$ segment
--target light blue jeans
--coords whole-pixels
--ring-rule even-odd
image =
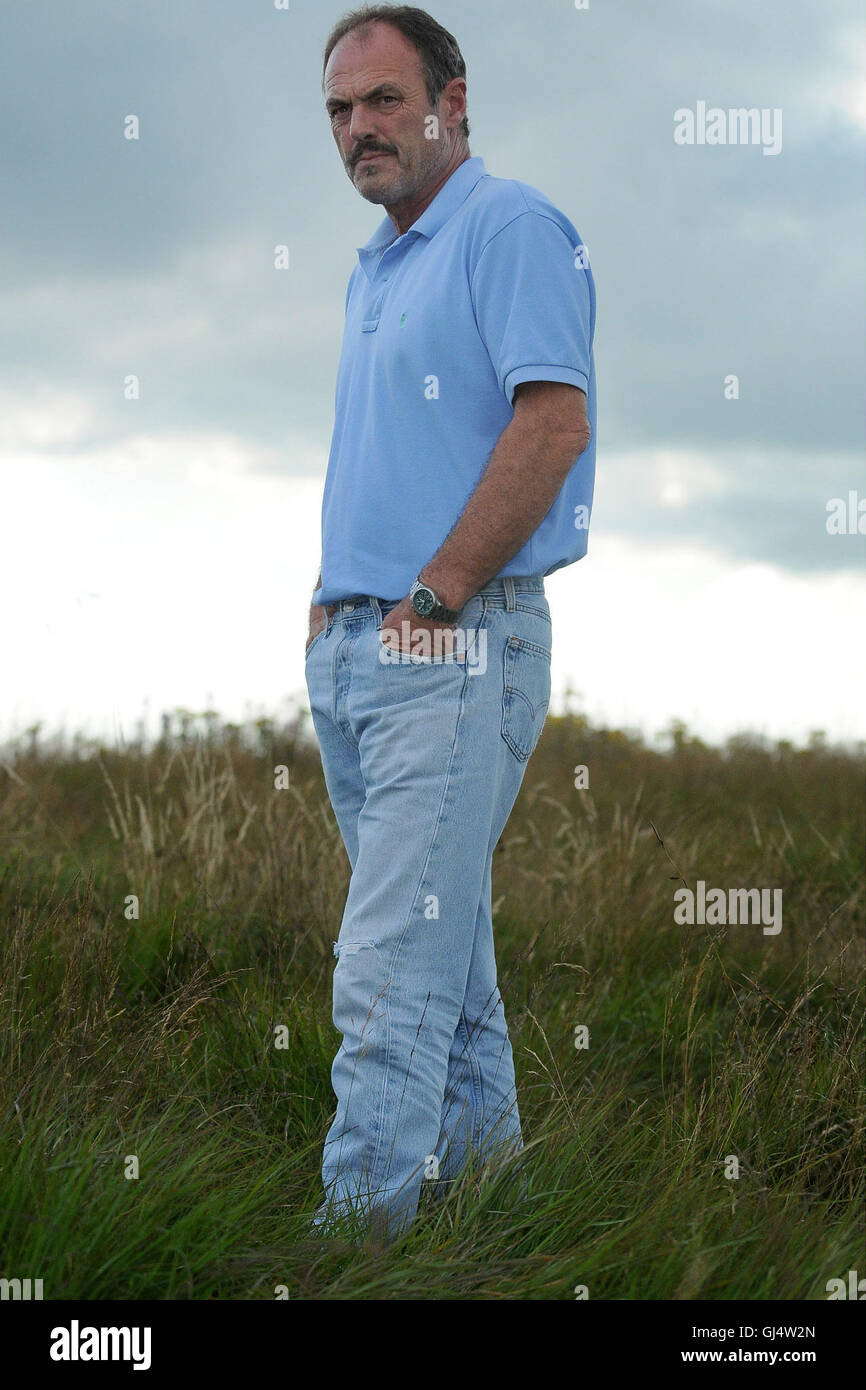
[[[493,580],[461,611],[455,655],[436,650],[395,662],[379,637],[392,605],[367,596],[341,602],[306,654],[307,686],[327,787],[353,871],[338,940],[334,945],[333,1020],[343,1039],[330,1073],[338,1107],[324,1146],[323,1179],[326,1197],[316,1216],[317,1226],[346,1211],[365,1218],[375,1210],[388,1233],[398,1232],[415,1214],[422,1183],[455,1177],[471,1154],[482,1161],[522,1148],[511,1046],[497,983],[491,908],[491,861],[543,725],[550,697],[551,624],[542,578]]]

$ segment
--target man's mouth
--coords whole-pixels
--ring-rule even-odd
[[[390,157],[388,153],[384,152],[370,152],[360,157],[356,162],[356,165],[378,158]]]

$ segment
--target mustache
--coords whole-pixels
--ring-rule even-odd
[[[395,154],[395,151],[378,147],[365,147],[354,152],[350,159],[350,165],[354,168],[358,161],[365,156],[376,153]]]

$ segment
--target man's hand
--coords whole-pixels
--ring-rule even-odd
[[[428,651],[444,656],[453,653],[455,641],[455,625],[422,618],[415,611],[408,595],[384,616],[380,637],[383,645],[389,648],[392,652],[410,654],[414,648],[416,654],[424,654]]]
[[[328,616],[324,607],[313,604],[310,609],[308,638],[306,642],[305,651],[309,648],[313,640],[326,625]]]

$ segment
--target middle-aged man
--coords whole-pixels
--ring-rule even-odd
[[[323,89],[336,146],[356,192],[388,214],[363,248],[349,281],[332,442],[323,503],[321,575],[313,596],[306,659],[307,685],[327,786],[353,872],[335,954],[332,1018],[343,1039],[331,1070],[337,1110],[325,1143],[319,1228],[346,1213],[394,1234],[413,1218],[423,1181],[452,1179],[469,1160],[488,1163],[522,1148],[511,1047],[496,975],[491,906],[491,860],[543,725],[550,695],[551,625],[543,578],[585,554],[594,478],[595,378],[593,356],[596,291],[576,227],[541,193],[522,182],[492,177],[468,148],[465,65],[456,39],[420,8],[370,5],[343,17],[326,42]]]

